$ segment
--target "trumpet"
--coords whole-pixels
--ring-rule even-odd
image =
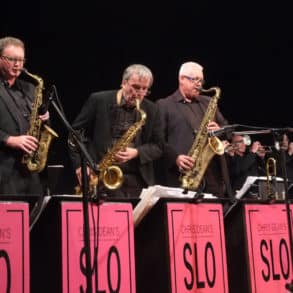
[[[234,151],[239,149],[239,146],[238,146],[234,144],[230,144],[226,146],[224,151],[226,152],[224,153],[230,153],[228,152]]]
[[[246,135],[239,134],[237,135],[241,135],[242,139],[239,141],[235,141],[231,144],[229,145],[225,148],[225,152],[228,152],[238,150],[240,147],[239,143],[243,143],[247,146],[250,146],[252,143],[251,137],[249,135],[245,134]],[[274,152],[272,146],[266,145],[260,145],[256,153],[256,154],[261,155]]]
[[[256,153],[259,154],[263,154],[272,153],[273,151],[272,147],[270,146],[262,145]]]
[[[238,150],[240,147],[239,143],[241,142],[242,144],[242,142],[247,146],[249,146],[251,143],[251,139],[249,135],[243,135],[241,141],[236,141],[232,143],[227,145],[225,148],[225,153],[228,153],[232,151]]]

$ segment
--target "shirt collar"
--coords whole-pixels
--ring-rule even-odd
[[[125,109],[130,110],[131,110],[135,108],[135,105],[128,105],[126,102],[125,98],[122,96],[121,101],[119,106]]]
[[[176,95],[176,99],[175,97],[176,102],[187,104],[198,103],[200,102],[200,96],[199,96],[195,99],[191,100],[190,102],[186,101],[186,100],[183,96],[179,90],[178,89],[178,94]]]

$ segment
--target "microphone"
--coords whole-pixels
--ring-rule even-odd
[[[52,99],[53,99],[54,93],[54,86],[52,86],[49,92],[46,96],[46,98],[38,109],[38,113],[39,115],[43,115],[47,112]]]
[[[287,127],[283,128],[272,128],[270,129],[271,133],[281,134],[285,134],[289,132],[293,132],[293,128],[291,127]]]
[[[228,125],[224,126],[221,128],[217,130],[209,131],[209,135],[212,136],[220,136],[220,135],[229,133],[234,131],[239,125],[240,124],[231,124],[233,125]]]

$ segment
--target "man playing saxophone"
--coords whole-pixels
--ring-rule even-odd
[[[195,139],[197,133],[208,108],[210,98],[200,93],[204,83],[203,67],[199,64],[194,62],[187,62],[181,65],[178,76],[179,87],[176,91],[167,97],[157,101],[162,115],[164,136],[167,145],[163,156],[156,168],[157,172],[160,176],[159,180],[161,184],[169,186],[177,187],[181,186],[180,178],[182,173],[190,171],[193,167],[195,163],[194,159],[188,153]],[[211,193],[221,196],[224,194],[224,186],[221,174],[221,169],[218,161],[215,157],[211,162],[205,173],[205,180],[203,180],[205,187],[202,191]],[[214,131],[228,123],[217,108],[214,116],[207,124],[207,131]]]
[[[25,47],[23,42],[19,39],[12,37],[5,37],[0,39],[0,194],[13,194],[17,195],[22,194],[42,194],[43,190],[38,173],[32,173],[21,163],[24,153],[29,154],[35,151],[38,146],[38,141],[36,137],[26,134],[29,128],[32,105],[35,99],[35,86],[31,83],[20,78],[25,61]],[[38,117],[43,121],[49,120],[49,112],[47,111]]]
[[[139,196],[143,188],[154,184],[154,179],[153,160],[157,159],[162,153],[163,141],[159,114],[157,106],[152,102],[145,98],[149,92],[153,82],[153,75],[149,68],[140,64],[133,64],[125,69],[122,78],[121,89],[96,92],[91,94],[73,123],[73,128],[78,131],[83,130],[87,141],[87,145],[89,152],[96,163],[101,173],[108,172],[112,164],[118,166],[121,170],[123,174],[123,181],[111,182],[106,175],[99,176],[98,185],[98,191],[111,197],[127,198]],[[71,150],[70,153],[79,183],[81,183],[81,171],[79,154]],[[137,108],[137,101],[139,105]],[[117,168],[115,172],[118,173]]]

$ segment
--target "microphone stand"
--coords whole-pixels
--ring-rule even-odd
[[[288,181],[286,165],[286,154],[285,150],[281,147],[280,149],[281,171],[282,177],[284,181],[285,197],[285,201],[286,211],[288,226],[289,240],[291,259],[291,268],[293,268],[293,241],[292,228],[291,215],[289,199],[288,192]],[[276,129],[278,130],[274,129],[271,130],[275,144],[275,145],[279,144],[279,141],[281,141],[282,135],[286,133],[288,128],[284,130]],[[293,280],[291,280],[291,282],[286,284],[285,288],[291,292],[293,292]]]
[[[49,103],[51,103],[68,131],[73,141],[74,139],[74,144],[79,152],[81,160],[81,170],[82,188],[83,220],[83,227],[84,245],[84,249],[86,264],[85,270],[86,276],[86,284],[87,284],[85,293],[92,293],[92,278],[93,270],[91,267],[91,257],[89,220],[88,206],[89,200],[89,179],[87,173],[87,164],[93,169],[95,173],[99,173],[96,166],[86,149],[86,148],[79,135],[71,126],[67,120],[63,111],[59,108],[57,104],[54,100],[54,93],[49,98]],[[57,97],[55,86],[54,88],[54,92]],[[81,286],[80,292],[84,292]]]

